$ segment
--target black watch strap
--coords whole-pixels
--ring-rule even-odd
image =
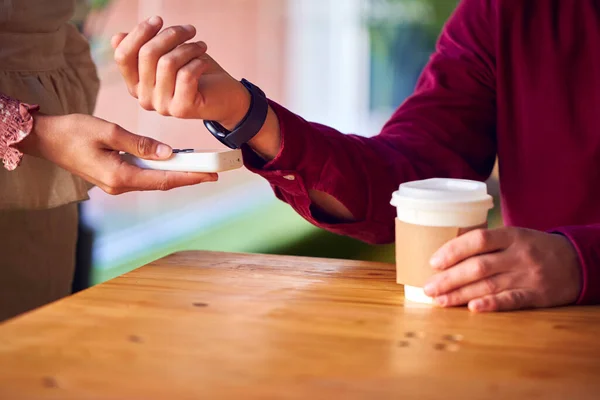
[[[238,125],[231,131],[227,130],[220,124],[214,121],[204,120],[204,124],[211,134],[221,142],[230,148],[234,149],[238,149],[254,137],[262,128],[266,120],[268,111],[268,102],[266,96],[262,90],[245,79],[242,79],[241,82],[250,93],[251,97],[250,107],[246,115]]]

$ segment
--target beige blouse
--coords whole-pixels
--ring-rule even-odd
[[[1,0],[0,5],[0,92],[26,103],[39,105],[42,113],[53,115],[76,113],[91,114],[94,109],[99,83],[96,69],[91,58],[88,43],[69,22],[74,10],[76,0]],[[0,167],[0,209],[45,209],[87,199],[87,192],[92,185],[47,161],[25,155],[21,164],[15,171],[7,171]]]

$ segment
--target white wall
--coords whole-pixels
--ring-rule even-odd
[[[343,132],[370,135],[380,128],[373,125],[368,111],[369,69],[369,53],[368,36],[363,23],[363,0],[288,0],[290,18],[288,26],[289,44],[287,48],[288,72],[287,92],[289,93],[287,104],[292,110],[308,120],[332,126]]]

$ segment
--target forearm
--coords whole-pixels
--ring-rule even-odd
[[[269,107],[266,120],[262,128],[256,136],[250,140],[248,144],[252,150],[262,158],[265,162],[269,162],[276,158],[281,149],[281,133],[279,121],[277,116],[270,105]]]
[[[413,145],[410,130],[394,139],[396,127],[388,126],[378,138],[366,138],[354,135],[343,134],[332,128],[309,122],[271,101],[272,108],[279,120],[281,147],[275,158],[268,162],[261,158],[249,147],[244,147],[244,159],[248,168],[266,178],[271,184],[278,198],[290,204],[297,212],[311,223],[336,233],[352,236],[368,242],[384,243],[392,240],[394,211],[390,203],[391,194],[402,182],[442,175],[455,177],[480,178],[476,172],[469,172],[468,165],[460,161],[460,157],[433,142]],[[399,140],[401,144],[397,146],[390,145],[389,141]],[[403,143],[407,152],[401,150]],[[433,158],[427,158],[428,152]]]
[[[281,131],[278,117],[271,106],[269,107],[267,117],[264,125],[260,132],[248,143],[250,148],[266,162],[274,160],[281,151]],[[309,189],[308,192],[309,197],[315,209],[322,214],[321,219],[330,219],[334,222],[350,222],[355,220],[355,218],[345,205],[330,194],[319,190]]]
[[[282,135],[280,122],[278,117],[272,106],[269,106],[266,119],[261,129],[248,143],[248,147],[259,157],[258,164],[261,166],[271,162],[280,155],[282,148]],[[350,222],[355,220],[355,218],[345,205],[329,193],[313,189],[309,189],[308,194],[314,209],[319,213],[323,219],[328,219],[334,222]],[[251,99],[248,91],[240,86],[240,90],[234,93],[231,98],[231,102],[236,106],[232,108],[238,112],[232,113],[230,120],[221,121],[221,125],[230,130],[234,129],[237,124],[243,119],[245,114],[250,106]]]

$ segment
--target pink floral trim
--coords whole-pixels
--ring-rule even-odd
[[[6,169],[10,171],[16,169],[22,160],[23,154],[17,149],[12,146],[21,142],[24,138],[28,136],[33,127],[33,117],[31,113],[38,110],[40,106],[34,105],[30,105],[0,94],[0,156]]]

